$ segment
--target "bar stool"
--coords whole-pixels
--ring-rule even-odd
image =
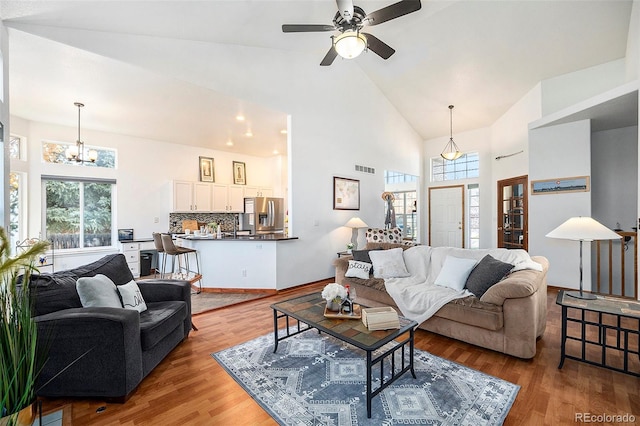
[[[166,274],[166,258],[168,255],[173,256],[172,259],[171,271],[174,272],[176,256],[178,259],[178,270],[180,274],[182,269],[179,255],[180,257],[182,254],[185,260],[187,275],[188,280],[188,274],[190,270],[189,265],[189,253],[195,253],[196,259],[197,274],[200,275],[198,256],[197,250],[189,248],[174,245],[171,234],[162,234],[161,237],[163,247],[165,255],[163,262],[163,270]],[[199,287],[198,294],[201,292],[202,288],[201,278],[199,278]]]
[[[158,254],[158,261],[157,265],[155,269],[154,277],[156,277],[159,272],[162,279],[164,275],[164,265],[161,270],[159,269],[161,264],[160,263],[160,255],[162,254],[163,258],[165,258],[166,254],[164,251],[164,247],[162,242],[161,233],[152,233],[153,238],[155,247]]]

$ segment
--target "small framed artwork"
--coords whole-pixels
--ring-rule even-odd
[[[233,183],[239,185],[246,185],[246,167],[244,162],[233,161]]]
[[[205,182],[214,182],[214,159],[209,157],[205,157],[199,156],[199,171],[200,181]]]
[[[537,180],[531,182],[531,191],[532,195],[550,194],[572,192],[588,192],[590,189],[590,181],[589,176],[579,176],[577,177],[560,178],[545,180]]]
[[[360,206],[360,201],[359,180],[337,177],[333,177],[333,210],[359,210]]]

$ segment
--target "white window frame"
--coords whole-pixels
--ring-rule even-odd
[[[465,179],[475,179],[479,178],[480,172],[480,167],[479,152],[470,152],[464,154],[459,158],[455,160],[446,160],[439,156],[437,157],[432,157],[430,163],[430,174],[431,182],[448,182]],[[469,168],[470,164],[476,163],[477,161],[478,169]],[[452,168],[455,170],[445,171],[445,168]],[[443,168],[442,172],[438,171],[439,166]],[[449,175],[453,173],[453,177]],[[458,176],[462,174],[465,176]]]

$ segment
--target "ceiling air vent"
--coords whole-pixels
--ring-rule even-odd
[[[370,174],[375,174],[375,169],[371,167],[363,166],[359,165],[355,165],[355,170],[359,172]]]

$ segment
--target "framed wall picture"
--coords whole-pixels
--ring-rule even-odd
[[[233,183],[239,185],[246,185],[246,167],[244,162],[233,161]]]
[[[214,159],[209,157],[205,157],[199,156],[199,171],[200,181],[205,182],[214,182]]]
[[[532,195],[550,194],[572,192],[588,192],[590,189],[590,181],[589,176],[580,176],[576,177],[561,178],[531,181],[531,191]]]
[[[359,180],[337,177],[333,177],[333,210],[359,210],[360,206],[360,201]]]

